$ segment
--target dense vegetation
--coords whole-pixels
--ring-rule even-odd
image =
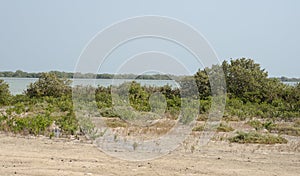
[[[255,118],[263,119],[267,122],[252,121],[248,124],[257,130],[264,128],[271,132],[276,132],[280,134],[299,135],[300,133],[299,127],[300,109],[300,84],[293,86],[283,84],[279,79],[273,78],[268,78],[268,73],[251,59],[240,58],[229,62],[225,61],[220,65],[215,65],[211,68],[207,68],[200,70],[192,77],[176,78],[182,87],[187,88],[183,91],[192,92],[188,87],[190,80],[195,80],[199,91],[200,103],[199,116],[198,120],[205,120],[209,111],[212,97],[212,92],[209,75],[217,70],[216,68],[223,67],[225,78],[227,95],[225,113],[223,119],[225,121],[236,121]],[[14,96],[10,95],[8,84],[0,79],[0,130],[9,132],[26,134],[55,136],[55,129],[59,129],[60,135],[74,135],[86,132],[79,125],[73,109],[71,82],[67,79],[73,76],[72,74],[63,72],[56,72],[32,74],[20,71],[14,72],[1,72],[0,76],[9,77],[40,77],[35,83],[30,84],[24,94]],[[119,90],[124,91],[123,87],[129,86],[129,103],[136,111],[143,112],[158,112],[163,114],[170,119],[177,119],[182,104],[181,93],[180,89],[171,87],[167,85],[162,87],[143,86],[136,82],[124,83]],[[112,96],[111,91],[117,87],[78,87],[73,88],[73,91],[79,91],[83,89],[95,95],[95,102],[101,115],[105,117],[112,117],[117,118],[125,114],[126,118],[131,119],[135,119],[137,115],[131,112],[131,110],[117,109],[113,106]],[[280,138],[272,138],[272,136],[261,136],[256,133],[245,133],[241,132],[230,141],[244,143],[253,140],[257,142],[272,139],[269,143],[277,142],[284,143],[287,141]],[[166,107],[154,101],[150,101],[155,93],[159,93],[165,97]],[[159,75],[145,75],[138,78],[143,79],[170,79],[170,77]],[[293,127],[282,127],[274,125],[276,120],[291,122],[295,124]],[[234,129],[222,122],[217,131],[224,132],[234,131]],[[119,121],[111,120],[109,126],[116,127],[124,127],[125,125]],[[97,78],[113,78],[108,74],[96,75]],[[192,131],[202,131],[205,127],[199,126]],[[92,97],[86,96],[80,97],[89,101],[93,101]],[[125,75],[126,78],[136,78],[135,75]],[[166,109],[166,111],[159,112],[159,108]],[[159,107],[154,110],[153,107]]]
[[[9,94],[7,85],[1,87],[1,101],[3,101],[0,113],[0,130],[16,133],[39,135],[49,135],[50,137],[54,135],[55,129],[60,129],[61,135],[75,135],[78,129],[78,124],[73,109],[71,94],[71,89],[69,85],[69,82],[58,78],[53,74],[49,73],[43,73],[37,82],[34,83],[29,86],[25,94],[13,96]]]
[[[6,83],[2,80],[0,80],[0,105],[5,105],[9,104],[10,96],[9,87],[7,83]]]
[[[224,71],[227,87],[227,99],[225,117],[229,117],[236,116],[242,119],[249,117],[274,118],[280,118],[288,120],[300,117],[300,84],[293,86],[287,85],[274,78],[268,78],[268,73],[252,60],[243,58],[242,59],[232,60],[230,62],[224,61],[221,65]],[[211,88],[209,82],[206,72],[209,68],[205,70],[200,70],[194,75],[201,93],[202,91],[201,99],[205,99],[209,98]],[[209,108],[202,108],[204,113]]]

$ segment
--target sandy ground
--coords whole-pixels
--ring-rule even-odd
[[[93,145],[87,142],[75,140],[57,139],[50,139],[43,137],[21,137],[4,134],[0,134],[0,175],[34,175],[49,176],[56,175],[60,176],[65,175],[103,175],[107,176],[112,175],[145,175],[149,176],[162,175],[220,175],[224,176],[245,175],[281,176],[286,175],[293,176],[300,175],[300,164],[299,139],[293,139],[287,145],[265,145],[253,144],[249,145],[239,144],[230,144],[223,141],[212,141],[207,145],[192,152],[181,147],[175,151],[167,155],[157,159],[148,161],[130,162],[111,157],[102,152]]]

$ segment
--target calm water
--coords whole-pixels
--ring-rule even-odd
[[[283,82],[284,84],[291,85],[293,86],[297,84],[299,82]]]
[[[1,79],[2,79],[9,84],[10,90],[13,95],[19,94],[23,93],[29,84],[34,82],[37,81],[37,78],[0,78]],[[108,79],[75,79],[77,80],[73,80],[73,85],[90,85],[96,87],[99,85],[101,86],[118,85],[123,84],[121,83],[133,81],[133,79],[114,79],[116,80]],[[170,85],[173,87],[179,87],[179,85],[173,80],[134,80],[137,82],[141,83],[141,85],[158,86]],[[284,82],[286,84],[291,85],[295,85],[298,83],[296,82]]]
[[[4,80],[5,82],[9,84],[10,92],[14,95],[18,94],[22,94],[29,84],[34,82],[38,80],[37,78],[0,78]],[[113,85],[119,85],[125,82],[129,82],[134,80],[133,79],[114,79],[116,80],[108,79],[75,79],[77,80],[73,80],[73,85],[90,85],[95,87],[99,86],[97,85],[108,87],[106,86]],[[141,85],[158,86],[163,86],[168,84],[169,85],[173,87],[179,87],[177,83],[173,80],[135,80],[137,82],[141,83]]]

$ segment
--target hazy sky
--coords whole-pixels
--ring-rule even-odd
[[[97,33],[109,25],[126,18],[143,15],[162,15],[178,19],[191,25],[201,32],[214,48],[220,60],[242,57],[252,58],[268,70],[270,76],[279,76],[300,77],[300,1],[296,0],[254,0],[250,1],[232,0],[183,1],[167,0],[150,0],[146,1],[140,0],[98,1],[53,0],[49,1],[31,0],[0,0],[0,71],[19,69],[32,72],[54,70],[73,71],[80,53],[89,40]],[[185,58],[180,58],[183,63]]]

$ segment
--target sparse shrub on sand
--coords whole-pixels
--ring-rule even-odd
[[[193,131],[203,131],[204,129],[204,125],[197,125],[199,126],[195,126],[192,130]]]
[[[300,127],[288,126],[278,126],[273,128],[272,128],[271,132],[275,133],[288,135],[293,136],[300,136]]]
[[[286,139],[280,136],[273,135],[269,134],[262,134],[255,132],[248,132],[250,133],[242,132],[237,132],[237,135],[228,139],[230,142],[239,143],[248,143],[265,144],[284,144],[288,142]]]
[[[224,123],[220,123],[219,127],[217,127],[217,132],[230,132],[235,130],[230,126],[229,125]]]

